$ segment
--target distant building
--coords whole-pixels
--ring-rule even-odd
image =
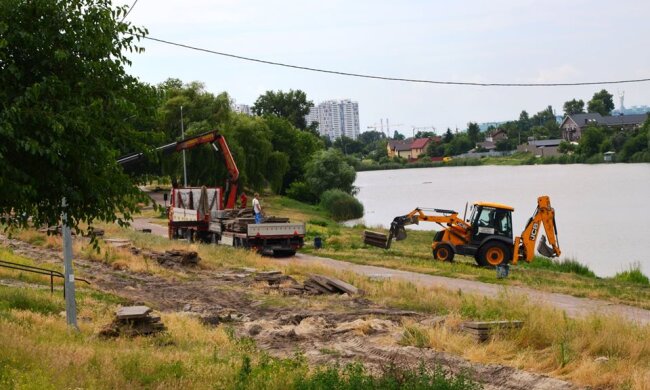
[[[648,114],[625,115],[607,116],[602,116],[598,113],[583,113],[579,114],[569,115],[565,117],[560,126],[563,139],[570,141],[578,141],[582,134],[583,129],[589,125],[595,125],[606,126],[611,128],[630,129],[639,127],[648,119]]]
[[[405,158],[410,160],[417,159],[419,155],[426,154],[426,149],[431,142],[441,142],[441,137],[435,137],[433,138],[411,138],[404,140],[389,140],[387,144],[387,153],[389,158],[398,157]]]
[[[559,145],[564,140],[560,139],[552,139],[550,140],[530,140],[526,143],[522,144],[517,147],[517,151],[522,152],[530,152],[534,155],[543,157],[554,156],[558,156],[562,154],[558,150]]]
[[[358,103],[347,99],[343,100],[332,100],[321,102],[316,106],[311,108],[310,113],[304,117],[308,126],[313,122],[318,123],[318,132],[323,136],[327,136],[330,140],[334,140],[343,136],[353,139],[357,139],[360,132]]]
[[[253,115],[252,111],[250,106],[245,104],[232,104],[231,107],[232,111],[239,113],[245,114],[251,116]]]

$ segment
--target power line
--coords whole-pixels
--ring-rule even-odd
[[[124,16],[121,21],[122,22],[126,19],[132,10],[135,6],[137,4],[138,0],[134,0],[134,2],[133,3]]]
[[[478,86],[487,87],[552,87],[575,86],[603,85],[608,84],[620,84],[648,82],[650,78],[602,81],[579,82],[563,83],[493,83],[471,82],[449,81],[438,80],[416,79],[383,76],[355,73],[331,70],[288,64],[249,57],[207,49],[147,36],[132,34],[142,38],[161,43],[193,50],[226,57],[252,62],[308,71],[352,77],[390,81],[431,84],[444,85]]]

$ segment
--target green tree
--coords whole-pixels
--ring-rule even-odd
[[[584,113],[584,101],[580,99],[581,100],[572,99],[572,100],[565,102],[563,108],[566,116],[571,115],[577,114]]]
[[[456,134],[453,139],[450,143],[445,145],[445,156],[453,156],[461,154],[467,152],[472,149],[475,145],[470,139],[468,135],[464,133]]]
[[[610,115],[611,112],[614,108],[613,95],[608,92],[608,91],[604,89],[600,91],[595,93],[592,98],[588,103],[588,112],[593,113],[598,113],[604,116]]]
[[[443,143],[449,143],[453,140],[454,136],[450,128],[448,128],[445,133],[443,137]]]
[[[286,93],[280,90],[276,92],[268,91],[259,97],[252,107],[252,111],[257,115],[264,116],[274,115],[286,119],[297,128],[305,131],[310,124],[306,124],[305,117],[309,112],[310,108],[314,106],[313,102],[307,99],[305,92],[298,90],[291,90]]]
[[[68,225],[78,230],[81,220],[91,224],[96,220],[125,222],[137,208],[138,190],[116,161],[121,149],[140,150],[145,148],[142,134],[129,119],[143,112],[141,93],[145,88],[137,79],[126,74],[125,66],[131,63],[125,53],[142,51],[133,35],[146,35],[146,30],[121,22],[127,7],[113,8],[109,0],[45,1],[4,0],[0,4],[0,131],[0,198],[0,220],[11,225],[25,225],[30,216],[34,225],[57,224],[63,210],[61,199],[67,198]]]
[[[392,140],[404,140],[405,138],[405,136],[397,131],[398,130],[395,130],[393,136]]]
[[[336,149],[331,149],[317,152],[307,164],[305,175],[306,182],[313,193],[319,197],[324,192],[330,189],[339,189],[347,193],[351,193],[356,175],[354,168],[347,163],[342,153]]]
[[[183,122],[186,130],[191,127],[192,123],[205,121],[207,125],[206,131],[213,130],[229,121],[231,113],[229,96],[224,92],[216,96],[206,91],[203,83],[196,81],[186,84],[177,79],[169,79],[159,85],[162,102],[158,110],[160,127],[164,132],[168,142],[180,139],[181,133],[180,121],[181,117],[181,105],[183,112]]]
[[[363,150],[364,144],[360,142],[345,136],[341,136],[333,142],[333,147],[338,149],[346,155],[359,153]]]
[[[587,126],[583,131],[579,141],[579,152],[586,157],[589,157],[601,151],[601,145],[606,138],[604,131],[598,126]]]
[[[467,134],[471,142],[475,144],[479,141],[480,133],[480,129],[477,123],[470,122],[468,125]]]
[[[531,121],[529,115],[524,109],[520,114],[519,119],[517,122],[517,126],[519,130],[520,131],[524,133],[528,132],[532,126]]]
[[[289,167],[283,179],[282,185],[279,190],[273,189],[277,192],[284,192],[294,181],[302,181],[304,177],[305,166],[315,152],[324,148],[323,143],[321,139],[309,132],[301,131],[297,129],[286,119],[273,116],[264,119],[270,130],[271,140],[274,150],[285,154],[288,158]]]

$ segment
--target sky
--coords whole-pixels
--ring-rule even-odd
[[[643,0],[629,1],[572,0],[408,1],[332,0],[326,1],[138,0],[127,20],[134,25],[146,27],[152,37],[217,51],[302,66],[393,77],[468,82],[527,83],[543,82],[559,83],[650,78],[650,53],[648,49],[650,2]],[[128,71],[145,82],[157,84],[172,76],[185,82],[201,81],[211,93],[227,92],[238,103],[252,105],[258,96],[269,90],[302,89],[315,104],[324,100],[348,98],[358,102],[361,132],[378,125],[388,117],[392,129],[411,136],[414,127],[433,127],[439,135],[448,128],[464,130],[468,122],[487,122],[517,119],[523,109],[531,115],[551,105],[561,116],[563,103],[574,98],[588,101],[596,91],[605,88],[614,95],[617,109],[619,92],[625,93],[625,106],[650,105],[650,82],[618,85],[541,88],[507,88],[464,86],[445,86],[352,78],[258,64],[143,40],[145,53],[129,55],[134,63]],[[116,0],[115,4],[133,4],[131,0]]]

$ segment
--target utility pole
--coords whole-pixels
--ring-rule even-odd
[[[186,157],[185,150],[182,151],[183,165],[184,183],[184,187],[187,187],[187,178],[186,161]],[[183,112],[183,107],[181,104],[180,108],[181,120],[181,127],[182,139],[184,139],[184,133]]]
[[[74,274],[72,264],[72,240],[71,231],[68,222],[67,211],[66,213],[67,203],[65,198],[63,198],[62,203],[63,210],[61,218],[62,222],[62,228],[64,260],[64,287],[66,307],[66,316],[67,324],[74,329],[78,329],[77,323],[76,306],[76,297],[74,280]]]

